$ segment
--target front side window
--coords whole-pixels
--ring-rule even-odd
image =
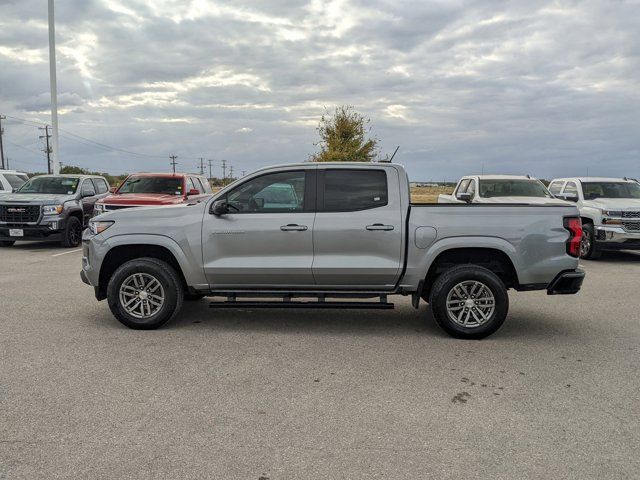
[[[354,211],[380,207],[388,204],[387,181],[386,172],[382,170],[348,169],[326,169],[324,173],[324,191],[323,195],[324,211]]]
[[[577,187],[576,183],[572,182],[568,182],[565,187],[564,189],[564,193],[567,194],[576,195],[576,197],[578,193],[577,191]]]
[[[96,195],[96,190],[94,186],[94,185],[90,179],[87,179],[83,181],[82,186],[82,194],[84,195],[88,195],[92,196]]]
[[[555,195],[556,195],[560,193],[562,188],[563,182],[552,182],[549,187],[549,192]]]
[[[231,208],[231,213],[261,213],[294,212],[304,210],[305,176],[305,171],[292,171],[267,174],[252,179],[231,190],[227,195],[227,201]]]
[[[102,179],[97,178],[99,179],[92,179],[93,182],[97,193],[99,194],[103,194],[108,192],[109,188],[106,182]]]
[[[536,180],[504,179],[482,179],[480,182],[480,196],[484,198],[505,197],[543,197],[551,198],[551,195],[546,188],[540,181]]]
[[[69,177],[57,177],[42,176],[32,178],[20,187],[17,193],[31,193],[48,194],[71,195],[75,193],[78,187],[79,182],[79,178]]]
[[[135,175],[127,178],[116,193],[121,194],[144,193],[154,194],[183,195],[183,177],[165,177],[135,176]]]
[[[465,193],[469,185],[470,181],[470,179],[465,179],[461,181],[459,186],[456,192],[456,195],[460,193]]]
[[[4,176],[5,180],[8,182],[11,187],[15,189],[21,187],[24,183],[28,181],[28,177],[25,175],[21,175],[5,173]]]
[[[583,182],[582,184],[583,192],[585,199],[591,200],[599,198],[621,198],[640,199],[640,184],[627,182]]]

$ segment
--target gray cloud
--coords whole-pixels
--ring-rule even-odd
[[[389,0],[213,1],[74,0],[59,3],[57,14],[60,126],[67,131],[146,156],[109,151],[67,135],[61,138],[62,162],[115,172],[168,169],[168,155],[177,154],[184,170],[194,170],[197,157],[228,159],[239,170],[251,170],[259,166],[305,160],[315,147],[317,120],[326,108],[347,102],[372,119],[373,132],[386,152],[401,144],[398,160],[408,167],[412,179],[453,178],[480,170],[509,173],[523,172],[545,177],[589,172],[606,175],[640,175],[640,45],[636,30],[640,7],[635,1],[530,2]],[[37,0],[0,1],[0,103],[3,114],[48,122],[48,76],[46,14]],[[5,135],[15,143],[37,148],[37,130],[8,120]],[[42,159],[8,146],[15,165],[30,169]]]

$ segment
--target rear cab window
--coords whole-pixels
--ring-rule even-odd
[[[388,204],[388,196],[387,175],[385,170],[359,169],[327,169],[318,171],[321,185],[323,185],[319,192],[319,211],[330,212],[338,212],[364,210],[381,207]]]

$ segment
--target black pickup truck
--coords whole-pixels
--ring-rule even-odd
[[[18,240],[31,240],[57,238],[64,247],[75,247],[81,244],[82,231],[92,216],[95,202],[109,194],[109,185],[104,177],[87,175],[43,175],[32,178],[13,193],[0,194],[0,247],[10,247]]]

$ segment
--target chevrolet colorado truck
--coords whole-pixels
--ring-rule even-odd
[[[539,204],[565,204],[565,201],[555,198],[539,180],[528,176],[504,175],[476,175],[463,177],[456,186],[452,195],[439,194],[438,203],[516,203]]]
[[[577,177],[571,178],[553,179],[549,186],[550,191],[559,197],[575,203],[579,210],[583,226],[583,235],[581,245],[581,257],[587,259],[598,259],[605,250],[640,250],[640,185],[635,179],[621,178]]]
[[[104,177],[88,175],[68,175],[43,175],[31,178],[13,193],[0,194],[0,247],[10,247],[18,240],[59,239],[63,247],[77,247],[82,241],[82,229],[86,227],[93,214],[94,205],[97,200],[107,195],[109,187],[108,183]]]
[[[98,300],[107,299],[110,310],[122,324],[135,329],[156,329],[176,315],[185,299],[214,298],[209,307],[274,308],[394,308],[387,298],[392,295],[410,295],[416,309],[421,298],[429,303],[436,321],[451,336],[480,339],[496,331],[506,319],[509,301],[506,290],[545,290],[550,294],[575,294],[580,288],[585,274],[577,268],[582,225],[574,205],[548,205],[410,204],[409,182],[403,166],[387,163],[337,163],[295,164],[262,169],[235,182],[213,195],[209,201],[165,207],[145,207],[105,213],[93,218],[83,237],[82,280],[93,287]]]
[[[114,192],[96,202],[95,209],[95,215],[108,211],[141,206],[152,206],[171,205],[203,200],[213,193],[207,178],[201,175],[174,173],[136,173],[128,176]]]

